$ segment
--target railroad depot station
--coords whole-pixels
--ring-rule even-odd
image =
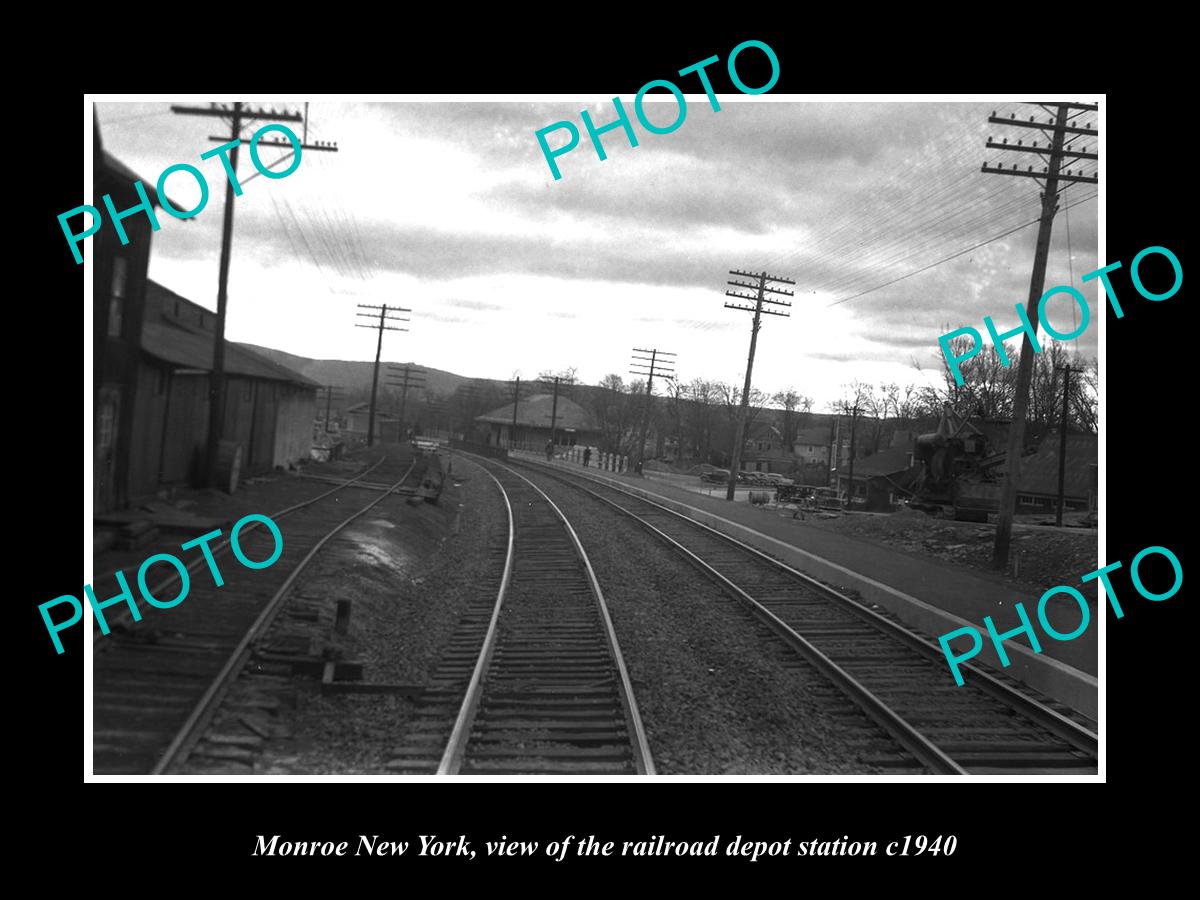
[[[239,261],[233,277],[208,245],[188,267],[152,269],[156,232],[144,212],[123,218],[127,244],[108,223],[89,238],[93,322],[91,518],[94,552],[89,616],[72,625],[67,602],[41,612],[55,644],[74,654],[91,620],[94,774],[489,776],[823,775],[880,777],[1094,775],[1098,772],[1098,606],[1089,594],[1079,637],[1049,640],[1037,619],[1022,634],[1018,600],[1031,612],[1049,585],[1072,584],[1097,566],[1099,437],[1093,384],[1079,355],[1037,360],[1028,412],[979,392],[860,384],[839,403],[818,403],[791,390],[774,394],[676,373],[673,353],[635,348],[631,374],[590,384],[573,369],[533,369],[524,358],[481,378],[484,361],[444,358],[395,336],[410,309],[358,303],[371,346],[354,359],[301,357],[281,324],[278,342],[242,343],[227,335],[225,311],[264,301],[251,290],[225,288],[271,255],[237,257],[238,241],[277,214],[294,249],[340,246],[301,239],[301,218],[263,198],[278,186],[254,181],[258,219],[225,221],[221,249]],[[154,185],[106,147],[99,117],[93,135],[95,190],[123,211],[139,204],[139,183],[164,223],[180,234],[197,223],[169,219]],[[783,277],[731,269],[736,301],[760,320],[768,284],[795,285]],[[976,651],[959,644],[959,686],[938,637],[969,627],[981,637]],[[1046,606],[1044,620],[1061,634],[1076,631],[1082,610],[1068,600]],[[454,295],[444,319],[501,308]],[[207,287],[178,293],[190,271],[203,271]],[[1007,637],[991,640],[984,617]]]

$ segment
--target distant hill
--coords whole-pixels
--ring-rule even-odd
[[[251,344],[239,345],[293,370],[323,385],[342,386],[347,397],[352,398],[359,395],[369,395],[373,375],[374,361],[316,360],[291,354],[286,352]],[[420,369],[424,373],[425,393],[432,395],[449,396],[462,385],[475,381],[484,381],[502,388],[507,382],[484,379],[472,379],[442,370],[430,368],[414,362],[408,362],[415,368]],[[380,387],[386,383],[389,370],[385,361],[380,361]],[[390,365],[402,366],[403,362]]]
[[[289,368],[323,385],[334,385],[344,388],[342,407],[369,399],[374,361],[316,360],[252,344],[239,345]],[[415,402],[425,396],[448,398],[460,387],[472,382],[493,387],[495,392],[487,391],[488,396],[472,404],[472,417],[510,402],[511,385],[507,380],[487,379],[473,379],[443,370],[431,368],[415,363],[408,363],[424,371],[425,386],[424,392],[410,390],[409,400]],[[813,412],[809,414],[797,413],[797,428],[816,432],[829,441],[835,414]],[[573,397],[589,407],[599,387],[580,384],[563,388],[563,395]],[[550,393],[547,386],[523,382],[523,397],[536,393]],[[862,436],[875,420],[861,414],[858,419],[859,432]],[[383,396],[387,395],[387,365],[381,361],[380,386]],[[770,414],[777,420],[783,413],[773,409]],[[841,431],[848,434],[848,427],[844,419]]]

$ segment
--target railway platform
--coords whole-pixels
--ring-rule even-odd
[[[1014,606],[1019,601],[1031,612],[1043,592],[1054,585],[1022,585],[980,571],[915,556],[872,542],[818,528],[772,510],[691,491],[665,481],[609,472],[586,472],[576,464],[558,460],[550,465],[616,483],[736,537],[825,582],[857,592],[862,599],[888,610],[903,622],[931,638],[963,626],[982,628],[983,617],[990,614],[1000,631],[1020,625]],[[1085,590],[1093,620],[1084,634],[1071,642],[1042,641],[1042,653],[1035,654],[1023,636],[1006,643],[1013,665],[1002,669],[985,636],[985,650],[975,659],[1024,682],[1092,718],[1097,717],[1098,624],[1104,610],[1097,611],[1094,594]],[[1049,610],[1050,623],[1066,633],[1078,626],[1078,612],[1071,604]],[[513,458],[548,465],[535,454],[515,453]],[[1058,583],[1076,583],[1084,573],[1064,573]]]

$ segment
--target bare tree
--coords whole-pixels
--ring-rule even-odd
[[[619,375],[610,373],[601,380],[598,390],[589,392],[588,401],[595,421],[601,432],[600,449],[605,452],[628,453],[634,438],[637,420],[636,392],[644,390],[644,384],[639,381],[627,385]]]
[[[721,400],[719,384],[703,379],[695,379],[681,387],[681,399],[684,403],[681,413],[682,432],[689,451],[687,455],[691,458],[711,462]]]
[[[797,393],[794,388],[790,387],[775,394],[769,399],[781,407],[784,411],[781,432],[784,446],[790,448],[794,440],[799,426],[796,412],[800,408],[806,416],[812,405],[812,399]]]
[[[990,343],[975,356],[959,362],[963,385],[956,384],[947,359],[940,353],[934,354],[940,368],[943,383],[940,388],[925,388],[918,392],[910,411],[915,415],[938,416],[943,402],[949,402],[959,414],[988,419],[1011,417],[1016,375],[1016,359],[1010,359],[1010,366],[1004,366],[998,352]],[[1091,374],[1095,369],[1095,363],[1073,354],[1060,342],[1044,340],[1041,352],[1035,355],[1029,395],[1028,422],[1034,431],[1047,429],[1059,421],[1061,414],[1061,373],[1055,370],[1068,363],[1079,370],[1079,378],[1072,378],[1069,425],[1094,433],[1097,425],[1096,405],[1097,378]],[[973,344],[967,336],[952,339],[951,350],[957,355],[965,354]],[[921,365],[914,360],[914,367],[923,372]]]

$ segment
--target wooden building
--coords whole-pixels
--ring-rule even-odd
[[[376,407],[374,423],[376,441],[393,443],[401,441],[400,421],[398,417]],[[346,430],[349,434],[365,439],[370,422],[370,403],[362,402],[349,407],[345,410]]]
[[[95,235],[81,246],[82,253],[93,253],[93,506],[96,513],[126,507],[136,487],[132,483],[134,436],[139,436],[135,423],[139,376],[141,332],[152,231],[150,221],[144,213],[135,213],[122,221],[130,243],[122,246],[115,229],[107,220]],[[95,206],[104,208],[100,198],[109,193],[117,210],[127,210],[140,202],[134,183],[144,180],[104,150],[97,123],[94,127],[93,160]],[[160,206],[152,182],[144,188],[153,206]],[[81,232],[82,214],[72,222],[75,233]]]
[[[476,418],[475,421],[488,428],[488,445],[510,449],[543,450],[553,434],[556,446],[565,447],[578,445],[589,446],[599,444],[602,432],[594,425],[588,412],[577,403],[561,395],[557,399],[556,406],[552,394],[537,394],[521,400],[516,409],[516,426],[514,430],[514,407],[511,403]]]
[[[132,451],[132,478],[138,494],[152,494],[160,485],[198,483],[207,439],[209,410],[209,388],[216,314],[152,281],[147,281],[135,419],[140,423]],[[316,402],[317,383],[238,344],[226,342],[222,438],[242,445],[242,473],[258,474],[310,459]]]
[[[152,231],[147,214],[140,211],[122,220],[129,242],[122,246],[114,228],[107,221],[83,248],[95,254],[93,288],[93,507],[96,514],[127,508],[168,484],[197,484],[208,431],[209,386],[215,329],[215,314],[147,279]],[[221,437],[242,444],[242,471],[253,475],[310,458],[317,384],[235,343],[226,342],[225,414]],[[153,187],[104,150],[98,126],[94,130],[94,169],[96,204],[107,193],[118,210],[127,210],[141,202],[134,185],[140,180],[152,205],[161,205]]]

